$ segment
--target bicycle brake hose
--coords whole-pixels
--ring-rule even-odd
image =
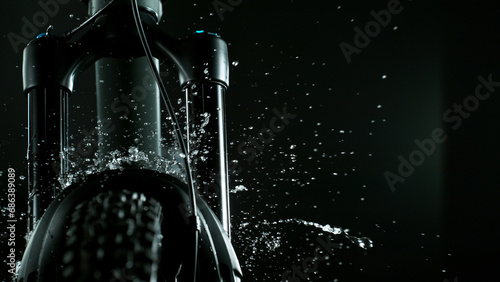
[[[116,0],[112,0],[102,8],[95,13],[91,16],[84,22],[77,27],[68,32],[65,33],[64,37],[66,40],[70,40],[75,34],[89,24],[96,18],[105,11],[114,3],[116,2]]]
[[[171,102],[169,98],[165,87],[162,81],[158,71],[154,64],[154,60],[146,36],[141,19],[137,0],[131,0],[132,8],[134,19],[142,45],[156,81],[160,88],[160,94],[169,114],[172,119],[175,133],[182,151],[185,157],[183,158],[185,166],[188,187],[192,210],[192,215],[195,221],[195,247],[194,254],[193,281],[196,281],[196,274],[198,251],[198,241],[199,225],[197,213],[197,207],[195,193],[195,187],[192,175],[187,147],[185,141],[182,136],[182,132],[178,122]]]

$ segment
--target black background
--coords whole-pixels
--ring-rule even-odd
[[[499,281],[498,206],[499,195],[498,164],[498,108],[500,102],[495,91],[454,130],[455,123],[443,120],[443,113],[474,93],[480,75],[500,82],[500,70],[498,64],[499,9],[488,0],[460,4],[456,1],[417,1],[401,0],[402,11],[391,19],[359,54],[353,54],[349,64],[338,46],[342,41],[354,45],[355,27],[363,28],[374,19],[370,12],[385,9],[390,1],[257,1],[244,0],[220,18],[211,1],[190,1],[170,0],[164,8],[165,12],[161,26],[172,36],[183,37],[199,29],[217,32],[228,42],[231,62],[231,85],[227,100],[230,159],[239,163],[242,172],[231,177],[232,186],[243,185],[249,190],[232,194],[233,226],[233,241],[245,274],[245,281],[280,281],[282,274],[313,254],[319,237],[327,241],[327,234],[319,229],[294,223],[271,224],[281,219],[298,219],[350,229],[350,235],[371,237],[375,247],[365,251],[341,236],[331,237],[344,245],[326,261],[318,263],[317,273],[309,274],[311,281],[476,281]],[[8,38],[9,33],[22,34],[23,16],[30,20],[41,9],[36,1],[19,0],[2,2],[0,32],[1,36],[0,117],[2,137],[0,141],[0,186],[5,190],[8,167],[16,169],[18,217],[26,210],[26,161],[26,99],[22,94],[22,52],[16,53]],[[406,159],[418,148],[414,141],[428,139],[436,128],[442,128],[448,138],[402,183],[397,183],[392,192],[383,176],[386,171],[397,173],[400,155]],[[287,112],[297,116],[249,163],[236,147],[269,125],[274,109],[282,111],[286,104]],[[74,107],[72,131],[75,143],[84,137],[78,129],[94,127],[93,121],[87,115],[94,108],[92,70],[79,79],[71,103]],[[78,25],[86,16],[86,7],[78,1],[71,1],[49,20],[59,34]],[[17,227],[19,260],[23,244],[24,227],[20,222]],[[1,262],[5,260],[6,241],[1,241]],[[1,207],[6,205],[6,192],[2,192]],[[175,78],[168,81],[175,93]],[[4,263],[0,277],[7,278]],[[172,69],[165,63],[167,73]]]

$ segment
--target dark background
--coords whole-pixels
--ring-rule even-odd
[[[499,9],[487,0],[459,4],[455,1],[417,1],[401,0],[402,12],[392,16],[391,20],[349,64],[338,45],[344,41],[352,45],[356,27],[363,29],[373,18],[369,11],[385,9],[390,1],[243,1],[219,17],[211,1],[191,1],[169,0],[161,26],[174,37],[183,37],[199,29],[217,32],[228,42],[231,62],[231,86],[227,99],[228,129],[231,160],[239,163],[242,172],[231,177],[232,186],[243,185],[249,190],[232,194],[233,224],[233,241],[245,274],[245,281],[280,281],[282,274],[313,254],[319,238],[327,240],[328,234],[315,227],[291,223],[274,223],[279,220],[296,219],[350,229],[350,235],[371,237],[374,248],[363,250],[339,235],[331,239],[343,244],[327,261],[319,262],[317,272],[309,275],[311,281],[456,281],[499,281],[498,206],[499,195],[498,164],[498,108],[500,102],[495,91],[455,129],[442,117],[445,112],[475,92],[479,75],[500,82],[499,55]],[[5,190],[8,167],[16,169],[18,217],[25,212],[26,186],[26,98],[22,95],[21,52],[16,53],[7,36],[11,33],[21,34],[23,15],[29,19],[41,9],[36,0],[3,1],[0,20],[1,48],[0,118],[2,133],[0,144],[0,186]],[[418,148],[413,140],[429,139],[436,128],[442,128],[448,138],[402,183],[397,183],[392,192],[383,176],[386,171],[397,173],[400,155],[406,159]],[[237,146],[269,125],[274,109],[282,111],[285,104],[288,112],[297,116],[263,148],[255,160],[248,162],[246,156],[239,154]],[[71,103],[74,107],[72,133],[76,143],[85,136],[77,130],[96,126],[88,115],[94,105],[91,69],[79,79]],[[60,6],[60,11],[49,21],[60,34],[78,25],[86,16],[85,6],[77,1]],[[20,222],[17,227],[19,260],[23,244],[24,227]],[[6,203],[6,193],[2,192],[0,204],[3,210]],[[1,240],[2,262],[7,243]],[[4,263],[0,277],[7,277]],[[175,78],[168,83],[175,90]],[[167,73],[172,69],[165,63]]]

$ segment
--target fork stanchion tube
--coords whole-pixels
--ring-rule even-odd
[[[227,156],[227,143],[225,123],[226,123],[225,108],[225,87],[216,83],[208,83],[197,83],[186,87],[186,101],[187,131],[189,150],[193,166],[193,175],[196,182],[198,190],[210,206],[221,222],[225,231],[229,234],[230,230],[230,219]]]
[[[60,180],[64,181],[68,169],[67,150],[68,138],[67,134],[68,120],[68,101],[69,91],[56,87],[45,88],[40,87],[31,90],[28,94],[28,117],[29,121],[28,132],[28,177],[29,189],[30,211],[31,216],[29,224],[30,231],[34,229],[35,225],[54,198],[57,191],[61,189]]]
[[[227,150],[225,104],[225,92],[229,84],[229,69],[227,44],[216,34],[203,31],[198,31],[180,42],[181,48],[172,50],[174,54],[174,58],[179,68],[179,79],[182,87],[186,92],[187,134],[191,158],[194,162],[194,177],[198,189],[218,218],[227,234],[230,235],[230,221]],[[159,49],[168,54],[169,50],[158,44]]]

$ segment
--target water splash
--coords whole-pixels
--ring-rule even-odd
[[[133,146],[128,148],[127,152],[116,150],[110,152],[100,159],[96,152],[93,158],[87,158],[82,161],[85,166],[84,170],[81,166],[82,162],[70,161],[70,169],[67,175],[59,175],[59,181],[64,189],[72,184],[84,179],[89,175],[97,173],[103,170],[122,170],[131,166],[143,169],[153,170],[173,176],[185,182],[185,176],[182,161],[177,151],[176,147],[168,147],[162,156],[155,156],[151,158],[146,152],[141,151],[136,147]]]
[[[248,191],[248,188],[243,185],[237,185],[235,188],[230,190],[230,193],[237,193],[243,191]]]
[[[202,115],[204,119],[202,123],[199,127],[200,134],[204,134],[206,132],[204,128],[209,124],[210,120],[210,115],[211,117],[210,113],[207,112]]]
[[[304,258],[310,257],[311,253],[306,246],[314,247],[318,247],[320,243],[322,233],[333,234],[328,236],[328,245],[332,244],[332,248],[337,248],[342,249],[345,244],[349,244],[349,241],[365,250],[373,247],[373,241],[367,237],[358,237],[349,234],[349,229],[332,226],[329,224],[324,225],[314,222],[296,218],[286,219],[281,219],[273,221],[265,220],[254,223],[250,222],[258,216],[264,215],[259,213],[258,215],[248,212],[243,212],[243,217],[244,221],[240,223],[234,233],[241,242],[242,265],[250,276],[257,274],[257,270],[260,275],[266,275],[275,282],[277,277],[275,272],[265,273],[261,273],[261,265],[264,263],[274,264],[275,260],[286,261],[290,261],[290,265],[297,261],[304,261]],[[315,228],[309,232],[299,232],[294,228],[290,228],[287,224],[297,225]],[[328,254],[324,252],[324,257],[328,265],[341,258],[331,258],[335,255],[332,250]],[[293,240],[300,238],[304,244],[294,245]],[[252,236],[257,231],[259,236]],[[292,250],[293,255],[289,254],[290,250]],[[348,245],[345,249],[349,249]]]
[[[323,231],[336,235],[338,235],[342,233],[342,228],[334,227],[332,228],[329,224],[325,225],[322,225],[318,223],[312,222],[307,221],[299,219],[283,219],[285,220],[280,220],[273,222],[269,223],[271,224],[286,223],[296,223],[307,226],[313,226],[313,227],[321,229]]]
[[[328,233],[335,235],[341,235],[343,234],[345,238],[349,239],[351,242],[356,244],[360,247],[364,249],[368,249],[373,247],[373,242],[370,238],[366,237],[360,237],[354,236],[349,234],[350,230],[338,227],[332,227],[328,224],[324,225],[317,223],[300,219],[281,219],[274,222],[263,221],[262,224],[267,225],[272,225],[283,224],[294,223],[306,226],[311,226],[321,230]]]

